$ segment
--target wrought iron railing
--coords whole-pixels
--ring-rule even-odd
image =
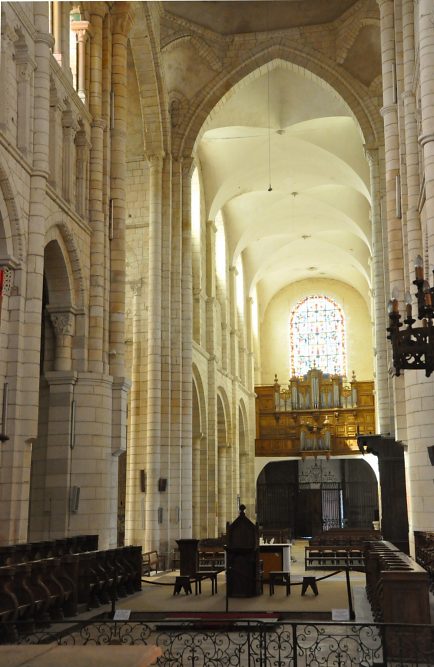
[[[83,622],[64,621],[37,628],[25,623],[0,623],[0,642],[8,644],[24,644],[57,643],[63,645],[155,644],[162,648],[163,655],[157,662],[162,667],[170,666],[213,667],[229,666],[234,667],[346,667],[375,665],[399,667],[430,667],[434,665],[434,626],[385,624],[320,622],[316,623],[283,621],[276,618],[240,620],[230,616],[203,615],[200,620],[156,618],[122,622],[110,620],[95,620]]]

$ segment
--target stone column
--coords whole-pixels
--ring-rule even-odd
[[[385,147],[386,199],[390,288],[396,287],[401,290],[403,285],[403,248],[401,222],[397,214],[397,201],[399,173],[399,137],[396,80],[395,38],[394,21],[394,7],[393,0],[377,0],[380,8],[381,22],[381,40],[383,87],[383,107],[381,111],[384,119]]]
[[[377,148],[365,148],[365,152],[370,168],[372,243],[372,286],[374,332],[373,330],[375,374],[376,380],[375,386],[376,390],[375,394],[376,432],[382,434],[390,433],[393,426],[390,418],[393,414],[392,399],[392,388],[390,384],[389,368],[390,360],[390,346],[386,338],[387,316],[387,303],[388,299],[385,288],[384,279],[387,268],[387,257],[383,245],[383,228],[380,203],[379,152]]]
[[[49,181],[56,192],[60,192],[63,185],[62,183],[63,173],[62,165],[63,161],[63,137],[62,114],[62,102],[59,97],[53,81],[50,91],[50,119],[49,160],[50,168]]]
[[[80,98],[86,105],[87,102],[86,77],[86,43],[88,38],[89,22],[87,21],[71,21],[70,28],[76,34],[77,42],[77,91]]]
[[[105,226],[103,203],[103,180],[105,168],[103,152],[105,123],[102,118],[102,21],[107,10],[106,3],[92,3],[91,17],[93,36],[90,45],[90,76],[89,109],[92,115],[90,144],[91,142],[90,161],[89,205],[89,219],[92,231],[90,247],[89,339],[88,348],[88,367],[90,371],[100,373],[105,372],[103,343],[104,335],[105,275]],[[84,66],[80,67],[81,57],[79,51],[79,76],[83,76]],[[80,95],[80,86],[84,86],[84,77],[79,86]]]
[[[112,12],[112,89],[114,98],[111,137],[111,180],[110,184],[112,215],[112,238],[110,248],[110,325],[109,340],[110,372],[113,376],[122,377],[124,373],[125,307],[125,191],[126,169],[126,131],[127,109],[127,37],[132,21],[130,10],[130,2],[116,3]]]
[[[191,182],[192,160],[184,158],[182,172],[182,272],[181,276],[182,304],[181,315],[182,337],[182,365],[181,410],[182,422],[181,439],[182,447],[181,451],[182,481],[181,491],[182,495],[181,535],[185,538],[191,537],[192,525],[192,338],[193,332],[192,328],[193,308],[192,293],[193,289],[192,280],[191,227]]]
[[[75,373],[70,371],[56,371],[44,373],[49,386],[48,426],[45,471],[44,505],[37,519],[44,521],[41,532],[33,534],[32,539],[49,539],[65,537],[70,533],[71,523],[70,495],[72,486],[77,484],[77,480],[72,481],[73,465],[73,441],[74,431],[72,405],[77,377]],[[66,334],[60,332],[65,330],[61,323],[63,318],[51,317],[55,320],[59,338],[64,338]]]
[[[192,452],[192,497],[193,519],[193,529],[192,531],[193,537],[199,539],[201,535],[200,528],[201,520],[201,499],[200,494],[201,490],[200,485],[200,480],[202,472],[201,467],[201,441],[204,434],[199,434],[201,435],[193,437]]]
[[[216,228],[213,220],[207,222],[206,229],[206,272],[207,310],[206,335],[207,351],[209,355],[208,362],[208,385],[207,389],[208,397],[207,403],[208,407],[208,443],[207,463],[208,473],[207,498],[207,533],[210,537],[218,535],[217,520],[217,491],[218,469],[217,422],[217,374],[216,343],[216,285],[215,262]]]
[[[31,84],[32,78],[36,65],[29,57],[27,50],[17,48],[16,56],[17,74],[17,148],[27,157],[31,152],[30,134],[32,117],[32,107]]]
[[[76,153],[77,157],[76,162],[76,211],[81,217],[87,220],[88,216],[88,199],[89,175],[89,162],[91,145],[86,135],[85,129],[77,132],[75,141],[76,145]]]
[[[62,177],[62,185],[63,197],[68,203],[72,203],[75,198],[75,177],[76,173],[75,148],[75,136],[78,126],[71,110],[67,108],[62,115],[63,139],[63,154]]]
[[[170,292],[170,299],[165,296],[162,315],[162,328],[171,332],[162,346],[163,377],[165,396],[164,419],[169,424],[162,424],[162,465],[168,469],[170,482],[168,498],[169,502],[169,523],[165,540],[167,549],[174,549],[176,539],[182,537],[181,521],[182,509],[182,445],[191,448],[191,442],[184,443],[181,436],[182,430],[182,251],[182,218],[183,160],[171,158],[171,174],[170,183],[165,183],[168,198],[172,208],[171,214],[165,207],[162,240],[163,255],[162,270],[165,274],[161,282],[167,296]]]
[[[414,26],[414,0],[403,0],[403,56],[404,90],[402,94],[404,114],[406,175],[406,189],[407,199],[405,211],[407,235],[408,257],[409,264],[408,269],[409,281],[408,288],[411,293],[415,290],[411,284],[414,278],[414,261],[417,255],[422,255],[422,235],[418,207],[420,192],[418,135],[417,128],[417,113],[415,96],[413,90],[415,59]]]
[[[1,34],[1,48],[0,71],[0,80],[6,83],[14,83],[11,76],[12,72],[9,66],[15,57],[15,41],[19,38],[13,26],[5,20],[2,15]],[[16,127],[11,121],[15,113],[12,109],[12,100],[10,95],[0,95],[0,128],[8,137],[12,142],[16,141]]]
[[[226,480],[227,470],[226,466],[227,458],[227,443],[219,443],[218,450],[218,534],[226,533],[227,510],[226,493]]]
[[[418,0],[419,32],[420,101],[421,105],[421,132],[419,140],[423,150],[423,157],[425,181],[425,212],[428,235],[428,248],[430,271],[434,266],[434,41],[433,18],[433,6],[431,0]]]
[[[404,292],[404,247],[399,207],[401,206],[399,135],[397,97],[397,84],[395,44],[396,37],[394,7],[393,0],[377,0],[380,8],[383,89],[383,101],[384,105],[381,111],[384,119],[386,209],[387,221],[387,249],[390,293],[397,289],[399,299],[403,302]],[[394,393],[395,423],[391,433],[397,433],[398,438],[406,438],[405,387],[403,377],[395,379],[393,387]]]
[[[30,195],[27,246],[27,279],[23,281],[21,338],[17,342],[21,349],[25,349],[25,358],[17,362],[17,372],[14,379],[15,389],[9,392],[10,404],[20,401],[20,419],[15,420],[15,432],[9,442],[2,444],[2,463],[0,471],[2,498],[0,505],[0,533],[4,543],[15,543],[27,540],[31,451],[31,442],[37,436],[38,421],[40,358],[41,304],[42,297],[45,226],[48,215],[46,189],[49,167],[48,152],[49,132],[50,51],[53,41],[48,32],[48,9],[46,3],[35,3],[33,8],[35,33],[34,38],[35,49],[34,98],[33,167],[30,179]]]
[[[149,160],[150,170],[150,178],[149,197],[150,201],[149,222],[148,311],[148,347],[146,351],[147,371],[147,406],[146,427],[147,439],[146,443],[147,455],[147,491],[145,499],[146,507],[146,520],[145,549],[152,549],[159,543],[160,533],[157,518],[157,509],[159,505],[159,498],[157,486],[160,473],[161,408],[161,275],[162,191],[162,176],[163,158],[159,156],[151,156]]]
[[[54,38],[53,55],[59,64],[62,65],[62,8],[62,3],[58,0],[54,0],[52,3],[52,33]]]
[[[199,497],[200,499],[199,514],[200,525],[199,530],[199,538],[203,538],[208,537],[208,477],[209,473],[208,466],[208,443],[206,434],[202,434],[200,442],[199,475]]]
[[[138,544],[142,543],[145,527],[144,505],[145,501],[147,469],[145,441],[146,436],[145,429],[145,380],[143,376],[143,365],[142,361],[143,345],[143,311],[144,307],[142,281],[140,280],[131,285],[133,294],[132,351],[132,384],[130,396],[130,426],[128,444],[127,467],[126,510],[125,538],[127,544]]]
[[[72,339],[74,334],[75,320],[75,315],[72,309],[68,307],[64,309],[60,309],[55,306],[48,306],[47,309],[49,313],[56,337],[55,348],[55,371],[70,371],[72,367],[71,351],[72,347]]]

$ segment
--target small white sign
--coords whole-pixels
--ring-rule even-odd
[[[349,610],[347,609],[332,609],[332,620],[335,621],[349,621],[350,619]]]
[[[126,609],[119,609],[115,611],[113,618],[113,620],[118,621],[128,621],[130,617],[131,611],[132,610]]]

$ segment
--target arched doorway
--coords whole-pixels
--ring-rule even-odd
[[[371,467],[364,460],[346,459],[319,459],[291,460],[268,463],[259,475],[257,482],[257,512],[259,525],[264,529],[289,531],[290,537],[309,537],[327,529],[337,527],[360,528],[372,528],[372,521],[378,520],[378,489],[376,477]]]

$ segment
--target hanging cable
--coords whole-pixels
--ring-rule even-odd
[[[267,104],[268,126],[268,169],[269,183],[268,192],[272,192],[271,177],[271,135],[270,112],[270,70],[268,66],[267,83]]]

